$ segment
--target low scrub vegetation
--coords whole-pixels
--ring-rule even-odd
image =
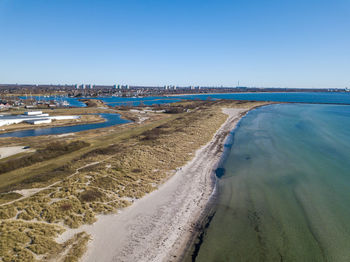
[[[84,191],[80,196],[80,199],[84,202],[91,202],[95,201],[99,199],[101,199],[102,195],[102,193],[97,190],[88,190]]]
[[[5,202],[17,199],[23,195],[14,192],[10,192],[8,193],[0,193],[0,204],[4,202]]]
[[[31,222],[13,221],[11,222],[0,222],[0,232],[2,232],[0,242],[0,255],[1,261],[8,262],[24,262],[37,261],[37,256],[41,256],[41,261],[57,261],[56,257],[64,256],[64,259],[58,261],[73,262],[77,262],[84,252],[86,248],[86,244],[90,237],[84,231],[73,236],[72,238],[61,244],[54,241],[54,238],[65,231],[63,228],[55,225]]]
[[[17,159],[12,159],[6,162],[0,164],[0,174],[14,170],[47,160],[78,150],[89,145],[90,144],[83,141],[75,141],[70,143],[60,142],[53,142],[48,144],[45,148],[37,150],[35,153],[21,157]]]
[[[100,155],[109,155],[114,154],[118,151],[119,147],[115,145],[111,145],[111,146],[100,148],[95,149],[88,152],[84,154],[79,158],[82,159],[86,159],[84,158],[94,157]]]
[[[140,198],[153,190],[173,173],[176,168],[182,166],[191,159],[195,150],[209,141],[215,132],[222,124],[227,116],[220,111],[223,104],[216,106],[217,102],[200,101],[189,105],[192,109],[178,115],[167,115],[167,120],[143,129],[137,134],[133,134],[126,139],[115,142],[110,139],[110,145],[105,145],[87,152],[85,151],[61,167],[40,174],[23,181],[32,187],[46,185],[47,181],[58,181],[57,183],[31,196],[6,205],[0,206],[1,232],[7,232],[0,235],[0,257],[4,257],[3,261],[16,261],[16,254],[23,259],[17,261],[33,261],[37,255],[54,261],[63,254],[67,261],[77,261],[84,252],[89,236],[84,232],[76,235],[60,245],[53,239],[63,232],[64,227],[77,228],[84,224],[90,224],[96,221],[96,215],[115,212],[131,204],[134,199]],[[20,239],[16,243],[15,238]],[[60,150],[65,152],[70,150]]]

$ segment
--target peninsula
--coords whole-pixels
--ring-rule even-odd
[[[180,258],[186,244],[191,238],[213,192],[215,181],[214,171],[221,155],[226,136],[233,129],[240,118],[253,108],[265,104],[264,102],[219,101],[189,101],[177,103],[167,106],[163,110],[147,108],[130,109],[120,114],[136,119],[129,124],[119,125],[62,136],[45,136],[41,138],[0,138],[0,145],[12,146],[30,144],[35,151],[26,152],[0,160],[1,198],[0,212],[1,222],[1,243],[0,255],[6,261],[11,261],[15,258],[21,261],[53,260],[60,261],[109,261],[118,257],[117,261],[136,261],[146,257],[148,261],[175,260]],[[7,167],[13,162],[24,164]],[[55,143],[51,142],[54,137]]]

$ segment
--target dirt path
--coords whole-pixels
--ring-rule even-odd
[[[22,195],[23,196],[19,198],[12,201],[1,204],[0,205],[1,206],[5,206],[16,202],[27,198],[33,196],[33,195],[42,191],[50,188],[62,182],[62,180],[61,180],[44,187],[19,190],[11,191],[17,193],[18,193]],[[76,169],[74,173],[66,177],[65,179],[68,179],[78,174],[81,169],[97,164],[101,163],[108,160],[113,157],[114,157],[114,155],[99,161],[93,162],[85,165]]]

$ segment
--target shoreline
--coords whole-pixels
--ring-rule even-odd
[[[212,194],[201,214],[197,219],[195,230],[187,240],[188,241],[183,241],[183,246],[182,250],[179,250],[178,257],[177,261],[190,261],[194,261],[198,254],[203,240],[203,236],[205,233],[216,213],[215,207],[217,199],[218,193],[217,183],[219,178],[215,174],[216,170],[221,167],[225,162],[230,151],[233,145],[234,139],[234,134],[240,123],[246,116],[249,112],[255,109],[272,104],[273,103],[262,105],[253,107],[241,114],[240,118],[234,125],[227,135],[222,146],[228,145],[228,148],[224,147],[220,158],[214,170],[213,168],[213,174],[212,176],[215,181]]]
[[[82,258],[83,261],[178,261],[189,250],[185,247],[198,236],[200,220],[206,217],[211,202],[214,198],[216,181],[215,170],[221,162],[225,142],[228,136],[243,116],[256,107],[246,109],[227,108],[222,110],[228,116],[225,122],[217,131],[209,143],[197,150],[194,158],[181,168],[156,190],[136,201],[130,206],[115,214],[107,215],[100,215],[94,225],[85,225],[76,230],[69,230],[58,239],[59,242],[63,241],[71,235],[78,232],[85,231],[93,237],[87,247],[87,251]]]

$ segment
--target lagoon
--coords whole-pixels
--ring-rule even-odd
[[[121,118],[119,114],[108,113],[103,113],[99,115],[107,121],[101,123],[83,124],[79,125],[67,126],[58,127],[44,128],[39,128],[17,131],[0,134],[0,137],[27,137],[32,136],[51,135],[55,135],[67,133],[72,133],[84,131],[101,128],[109,127],[115,125],[127,123],[132,121]]]

